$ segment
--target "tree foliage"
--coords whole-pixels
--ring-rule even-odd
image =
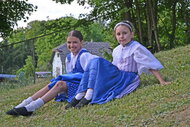
[[[33,5],[26,2],[28,0],[1,0],[0,3],[0,33],[0,37],[4,37],[8,35],[13,29],[14,26],[17,25],[17,21],[24,19],[25,22],[29,17],[27,16],[29,15],[34,11],[35,11],[37,7],[33,6]]]
[[[78,4],[86,5],[85,3],[89,4],[93,8],[90,14],[86,15],[85,18],[95,20],[100,19],[108,23],[108,28],[113,28],[115,23],[124,20],[129,20],[133,22],[136,30],[137,40],[144,44],[144,45],[148,47],[152,47],[153,52],[162,50],[166,49],[170,49],[181,45],[190,43],[190,0],[172,0],[168,1],[162,0],[111,0],[113,1],[107,0],[78,0]],[[63,4],[67,4],[73,2],[73,0],[53,0],[59,2]]]
[[[25,59],[29,56],[33,56],[34,66],[40,71],[45,71],[50,70],[48,64],[51,58],[52,49],[61,44],[64,44],[66,40],[65,36],[66,37],[69,31],[75,29],[79,30],[83,33],[85,41],[110,42],[110,45],[114,48],[117,44],[117,43],[113,36],[113,28],[116,23],[123,20],[129,20],[133,22],[135,29],[135,39],[140,42],[147,47],[151,49],[152,52],[174,48],[178,46],[185,45],[190,43],[190,0],[173,0],[169,1],[161,0],[94,0],[78,0],[78,4],[83,5],[87,3],[93,8],[90,14],[85,15],[81,15],[80,19],[76,19],[72,17],[65,17],[58,19],[54,20],[42,21],[33,21],[29,23],[27,28],[21,28],[15,31],[13,35],[6,38],[0,45],[10,45],[9,47],[1,48],[0,56],[0,60],[1,70],[8,72],[14,72],[26,64]],[[74,0],[53,0],[64,4],[70,4]],[[13,44],[20,41],[24,42],[21,44]],[[10,54],[8,58],[7,57],[8,52]],[[22,16],[24,16],[25,12]],[[29,11],[32,12],[33,10]]]
[[[46,36],[42,38],[37,39],[35,42],[35,50],[38,57],[37,66],[39,70],[46,70],[48,67],[48,63],[50,62],[52,53],[52,49],[66,42],[66,38],[69,32],[74,29],[81,31],[84,37],[84,41],[103,41],[104,37],[104,35],[99,36],[101,31],[103,31],[103,29],[99,24],[95,23],[86,23],[86,21],[84,21],[78,20],[72,17],[65,17],[58,19],[54,20],[50,20],[45,23],[44,26],[47,29],[43,32],[46,33],[53,33],[50,35]],[[83,22],[82,25],[78,25],[79,22]]]
[[[34,21],[30,22],[26,28],[20,28],[14,31],[12,35],[7,37],[0,45],[0,46],[9,45],[9,46],[0,49],[3,52],[0,52],[1,57],[0,58],[1,69],[1,73],[14,73],[19,69],[23,67],[26,63],[25,59],[29,56],[31,56],[33,60],[34,67],[35,67],[37,71],[51,71],[51,66],[50,62],[52,54],[52,49],[66,42],[66,38],[68,34],[68,32],[74,29],[80,30],[84,36],[84,41],[92,41],[103,42],[105,38],[106,35],[102,34],[104,30],[102,26],[97,23],[84,23],[87,21],[82,21],[74,18],[72,17],[65,17],[58,19],[54,20],[42,21]],[[77,26],[78,22],[84,22],[83,25],[78,25]],[[9,54],[8,56],[6,55]]]
[[[32,76],[33,78],[33,76],[35,72],[35,67],[33,63],[33,59],[32,56],[27,56],[27,59],[25,60],[26,64],[16,72],[18,78],[21,79],[26,80],[26,81],[30,79]]]

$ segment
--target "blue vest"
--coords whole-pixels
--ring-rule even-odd
[[[55,85],[57,81],[61,80],[66,81],[68,81],[79,84],[82,77],[81,74],[77,74],[73,76],[64,75],[60,75],[55,78],[54,78],[50,80],[51,82],[52,83],[48,85],[49,90],[50,89]],[[81,50],[78,55],[76,63],[74,68],[71,73],[84,73],[84,71],[80,63],[80,57],[82,53],[87,52],[89,51],[86,50]],[[71,54],[70,52],[67,56],[68,61],[70,62],[71,60]],[[73,79],[75,80],[72,80]]]
[[[74,69],[73,68],[72,73],[76,73],[79,72],[84,73],[84,71],[80,63],[80,56],[83,54],[81,53],[88,52],[86,49],[82,49],[79,53],[77,59]],[[70,52],[67,56],[67,59],[69,63],[71,60],[71,54]]]
[[[77,58],[75,66],[71,73],[67,74],[60,75],[52,80],[51,79],[52,83],[47,87],[50,89],[56,84],[56,82],[60,80],[65,81],[67,82],[67,86],[68,90],[67,95],[63,94],[60,94],[56,96],[55,100],[59,102],[60,101],[68,100],[66,101],[71,102],[72,99],[75,95],[79,85],[78,85],[80,82],[83,74],[81,74],[85,72],[84,71],[80,63],[80,57],[82,53],[87,52],[89,51],[82,49],[79,53]],[[71,62],[71,53],[67,55],[67,58],[68,62]]]

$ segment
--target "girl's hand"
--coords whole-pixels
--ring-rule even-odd
[[[172,83],[170,82],[163,81],[159,83],[162,85],[167,85]]]
[[[167,85],[171,83],[172,82],[166,82],[162,77],[159,71],[157,70],[150,69],[150,72],[157,78],[161,85]]]

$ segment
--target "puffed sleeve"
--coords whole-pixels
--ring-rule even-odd
[[[70,65],[66,56],[65,62],[66,72],[68,73],[72,71],[71,64]]]
[[[115,48],[112,53],[112,59],[113,57],[112,64],[116,66],[117,66],[116,57],[115,53],[116,54]]]
[[[134,60],[136,61],[137,65],[138,73],[141,74],[144,72],[146,74],[151,74],[149,70],[150,69],[159,70],[163,68],[163,66],[158,60],[149,50],[144,47],[145,46],[140,45],[134,52]]]
[[[120,45],[115,48],[114,49],[112,53],[112,58],[113,58],[112,62],[113,66],[114,64],[116,67],[119,62],[119,57],[120,55],[118,54],[121,54],[121,46]]]
[[[87,65],[91,59],[92,61],[93,58],[97,58],[99,56],[95,55],[90,54],[92,53],[86,52],[88,53],[83,53],[80,57],[80,62],[83,69],[84,70],[86,70]]]

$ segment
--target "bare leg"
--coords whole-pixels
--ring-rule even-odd
[[[43,96],[41,98],[44,102],[45,103],[46,103],[51,100],[59,94],[57,93],[63,92],[67,92],[67,87],[65,82],[63,81],[58,81],[52,89],[51,89]]]
[[[32,112],[39,108],[49,101],[53,99],[57,94],[64,91],[65,93],[67,90],[66,83],[63,81],[59,81],[53,86],[54,87],[51,89],[47,92],[46,93],[45,92],[46,88],[41,89],[43,90],[39,90],[42,91],[42,92],[38,92],[37,97],[39,97],[39,98],[27,105],[23,108],[19,109],[15,109],[19,111],[20,110],[24,111],[27,114],[31,114],[31,112]],[[38,96],[42,95],[42,94],[44,91],[44,93],[46,94],[41,97]],[[21,114],[22,116],[22,113]]]
[[[32,95],[32,99],[35,100],[45,95],[49,90],[48,85],[50,84],[47,85]]]
[[[7,112],[8,115],[15,115],[13,116],[20,115],[27,116],[32,115],[32,114],[35,110],[39,108],[49,101],[53,99],[58,93],[63,92],[67,92],[67,87],[65,82],[63,81],[58,81],[54,86],[53,88],[49,90],[48,87],[48,85],[41,89],[32,96],[32,98],[35,100],[33,101],[27,105],[18,107],[19,108],[15,108]]]
[[[46,94],[49,90],[48,85],[50,84],[47,85],[35,93],[31,96],[23,100],[21,103],[14,107],[17,108],[24,107],[25,106],[31,103],[31,102],[36,100]]]

